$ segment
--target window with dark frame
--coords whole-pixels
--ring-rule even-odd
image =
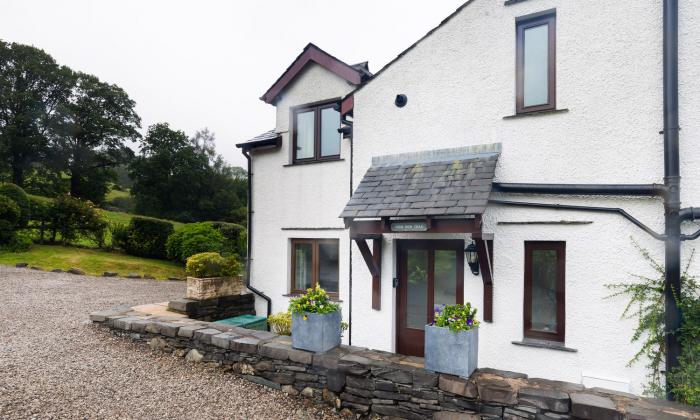
[[[340,158],[340,144],[341,134],[337,132],[340,127],[340,113],[335,109],[337,102],[301,107],[293,111],[293,163],[299,163],[330,160],[336,160]]]
[[[565,337],[565,242],[531,241],[525,241],[525,248],[524,323],[524,337],[564,343]]]
[[[291,268],[291,294],[298,294],[304,293],[309,288],[319,285],[333,297],[338,297],[339,273],[339,241],[335,239],[292,239],[291,244],[292,249]]]
[[[556,15],[553,10],[522,17],[516,19],[516,114],[550,110],[554,110],[556,106]]]

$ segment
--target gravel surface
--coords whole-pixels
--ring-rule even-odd
[[[117,278],[98,278],[60,273],[50,273],[0,266],[0,418],[186,418],[190,419],[223,418],[250,419],[321,418],[335,416],[329,409],[315,406],[300,398],[289,397],[281,392],[249,382],[215,368],[187,363],[181,358],[149,350],[146,346],[116,337],[87,323],[88,313],[120,306],[160,302],[184,296],[186,284],[179,282],[159,282],[151,280],[129,280]]]

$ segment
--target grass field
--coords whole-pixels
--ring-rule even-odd
[[[109,202],[116,198],[126,198],[130,197],[130,193],[128,190],[124,191],[113,189],[111,189],[107,195],[105,201]]]
[[[95,249],[44,245],[34,245],[29,251],[16,253],[0,252],[0,264],[13,265],[20,262],[25,262],[32,266],[39,266],[45,270],[58,269],[66,270],[73,267],[78,268],[91,275],[101,275],[105,272],[116,272],[125,277],[128,273],[136,273],[142,275],[147,274],[163,280],[172,277],[184,278],[184,270],[182,266],[173,262],[137,257]]]
[[[133,217],[138,216],[130,213],[102,210],[103,214],[109,223],[117,223],[127,225]],[[173,224],[175,231],[181,227],[185,224],[180,222],[170,220],[165,220]]]

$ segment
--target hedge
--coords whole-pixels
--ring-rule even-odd
[[[116,226],[112,228],[113,242],[116,246],[124,250],[127,254],[141,257],[165,259],[167,257],[166,246],[168,238],[172,233],[174,228],[172,223],[162,220],[145,217],[133,217],[128,226],[124,227]]]

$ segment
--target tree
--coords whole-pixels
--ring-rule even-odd
[[[232,218],[238,208],[246,205],[246,180],[235,177],[236,171],[225,163],[222,157],[215,153],[215,136],[206,129],[198,132],[191,139],[182,131],[172,130],[166,122],[150,126],[140,146],[140,154],[136,158],[130,168],[130,174],[134,183],[131,190],[136,202],[136,211],[142,214],[190,222],[195,221],[211,220],[240,221]]]
[[[34,162],[42,161],[46,157],[50,133],[57,115],[57,110],[69,95],[73,84],[73,73],[66,67],[57,65],[53,58],[42,50],[30,46],[0,41],[0,159],[11,176],[12,182],[20,186],[24,186],[26,172]]]
[[[70,174],[70,192],[72,196],[90,200],[96,203],[101,203],[109,189],[108,184],[116,179],[115,167],[129,161],[133,156],[133,152],[126,144],[126,140],[136,140],[141,137],[137,130],[140,126],[140,119],[134,110],[135,103],[124,90],[115,85],[102,82],[94,76],[78,72],[75,86],[71,95],[61,107],[60,135],[53,137],[52,146],[54,167],[58,171],[62,170]]]

